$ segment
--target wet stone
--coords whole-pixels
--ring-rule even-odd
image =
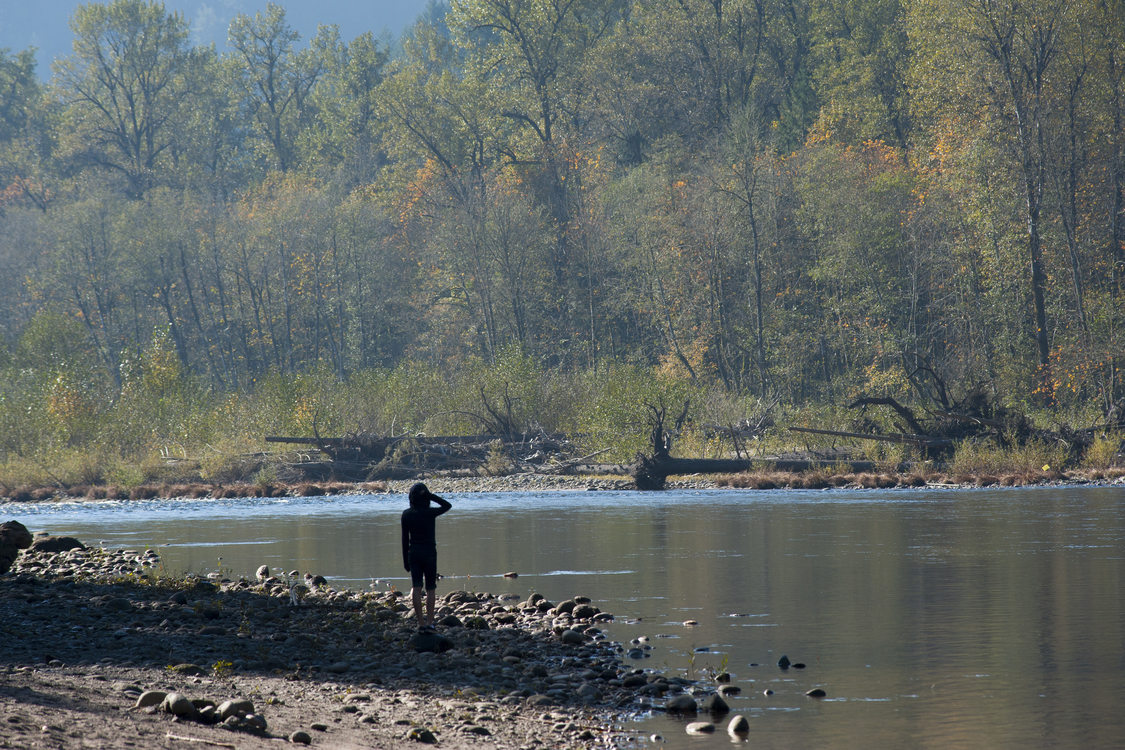
[[[670,713],[687,714],[695,714],[699,711],[695,700],[691,695],[681,694],[672,697],[665,703],[665,710]]]
[[[727,724],[727,732],[733,735],[740,735],[748,733],[750,728],[749,723],[745,716],[740,714],[732,717]]]

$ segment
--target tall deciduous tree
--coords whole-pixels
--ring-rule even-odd
[[[923,52],[917,59],[921,65],[936,64],[938,55],[949,59],[934,71],[917,70],[918,80],[931,75],[931,85],[944,88],[943,100],[965,99],[955,106],[984,108],[994,137],[1006,146],[1012,169],[1020,187],[1029,295],[1032,302],[1032,336],[1036,361],[1045,374],[1051,356],[1047,309],[1048,282],[1043,255],[1043,217],[1048,179],[1048,148],[1051,106],[1048,84],[1062,46],[1070,6],[1062,0],[1038,0],[1026,4],[1012,0],[929,0],[912,5],[914,42]]]
[[[579,93],[573,88],[584,56],[608,31],[619,10],[617,3],[597,0],[454,0],[446,20],[458,44],[469,51],[468,74],[487,85],[489,108],[516,125],[518,135],[505,145],[510,160],[522,168],[528,183],[545,206],[555,226],[556,237],[550,263],[555,285],[553,297],[560,338],[569,338],[572,301],[566,270],[570,261],[569,234],[572,212],[570,189],[574,179],[569,167],[576,142],[566,146],[568,137],[574,139],[579,111]]]
[[[73,55],[61,61],[57,70],[59,82],[73,110],[77,157],[124,176],[127,194],[138,199],[155,182],[164,157],[180,134],[179,119],[192,79],[190,68],[196,58],[188,43],[188,25],[182,14],[166,12],[163,3],[152,0],[115,0],[108,4],[79,5],[70,23],[75,36]]]
[[[28,123],[30,112],[34,106],[34,101],[39,95],[39,84],[35,74],[34,51],[29,49],[11,55],[7,48],[0,48],[0,145],[22,134]]]
[[[855,144],[870,140],[881,140],[896,146],[905,146],[909,132],[906,69],[909,58],[905,22],[905,10],[900,0],[821,0],[812,4],[813,55],[815,59],[814,85],[821,101],[820,129],[831,131],[836,139]]]
[[[33,50],[29,49],[12,55],[5,49],[0,49],[0,212],[9,204],[25,201],[44,211],[51,200],[52,191],[44,184],[44,163],[49,162],[54,146],[50,123],[59,108],[48,106],[37,76]]]
[[[238,78],[244,97],[244,105],[277,168],[284,172],[295,165],[297,137],[309,113],[309,96],[322,70],[323,58],[308,50],[302,51],[296,48],[301,35],[288,24],[283,6],[269,2],[265,11],[257,13],[252,17],[242,14],[236,17],[229,30],[229,42],[239,61]],[[333,36],[337,33],[332,27],[322,28],[322,34]]]
[[[323,73],[313,93],[318,125],[306,136],[320,162],[331,165],[348,164],[354,181],[370,181],[373,177],[369,170],[380,161],[374,151],[378,142],[378,91],[384,77],[388,53],[369,31],[347,44],[341,41],[334,27],[328,27],[313,40],[312,53],[319,58]]]

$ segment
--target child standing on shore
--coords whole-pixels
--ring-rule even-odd
[[[401,519],[403,560],[405,569],[411,574],[412,588],[411,594],[416,619],[420,628],[432,627],[434,619],[436,594],[437,564],[435,518],[452,508],[449,502],[431,492],[424,483],[418,482],[412,486],[409,492],[410,507],[403,512]],[[423,587],[425,592],[425,616],[423,616]],[[431,507],[432,501],[438,507]]]

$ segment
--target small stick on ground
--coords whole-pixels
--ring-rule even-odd
[[[217,747],[228,748],[232,750],[237,750],[237,746],[233,744],[216,741],[203,738],[196,738],[177,735],[170,733],[166,733],[166,739],[174,740],[192,743],[204,744]]]

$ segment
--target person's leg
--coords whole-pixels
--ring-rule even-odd
[[[423,586],[425,582],[424,577],[424,566],[416,558],[415,551],[411,550],[410,560],[411,568],[410,573],[412,586],[411,593],[412,602],[416,620],[419,626],[424,625],[423,616]]]
[[[433,625],[435,618],[436,592],[436,588],[432,588],[426,590],[426,624]]]
[[[423,573],[426,593],[426,625],[433,625],[435,613],[437,576],[436,551],[427,561],[426,559]]]

